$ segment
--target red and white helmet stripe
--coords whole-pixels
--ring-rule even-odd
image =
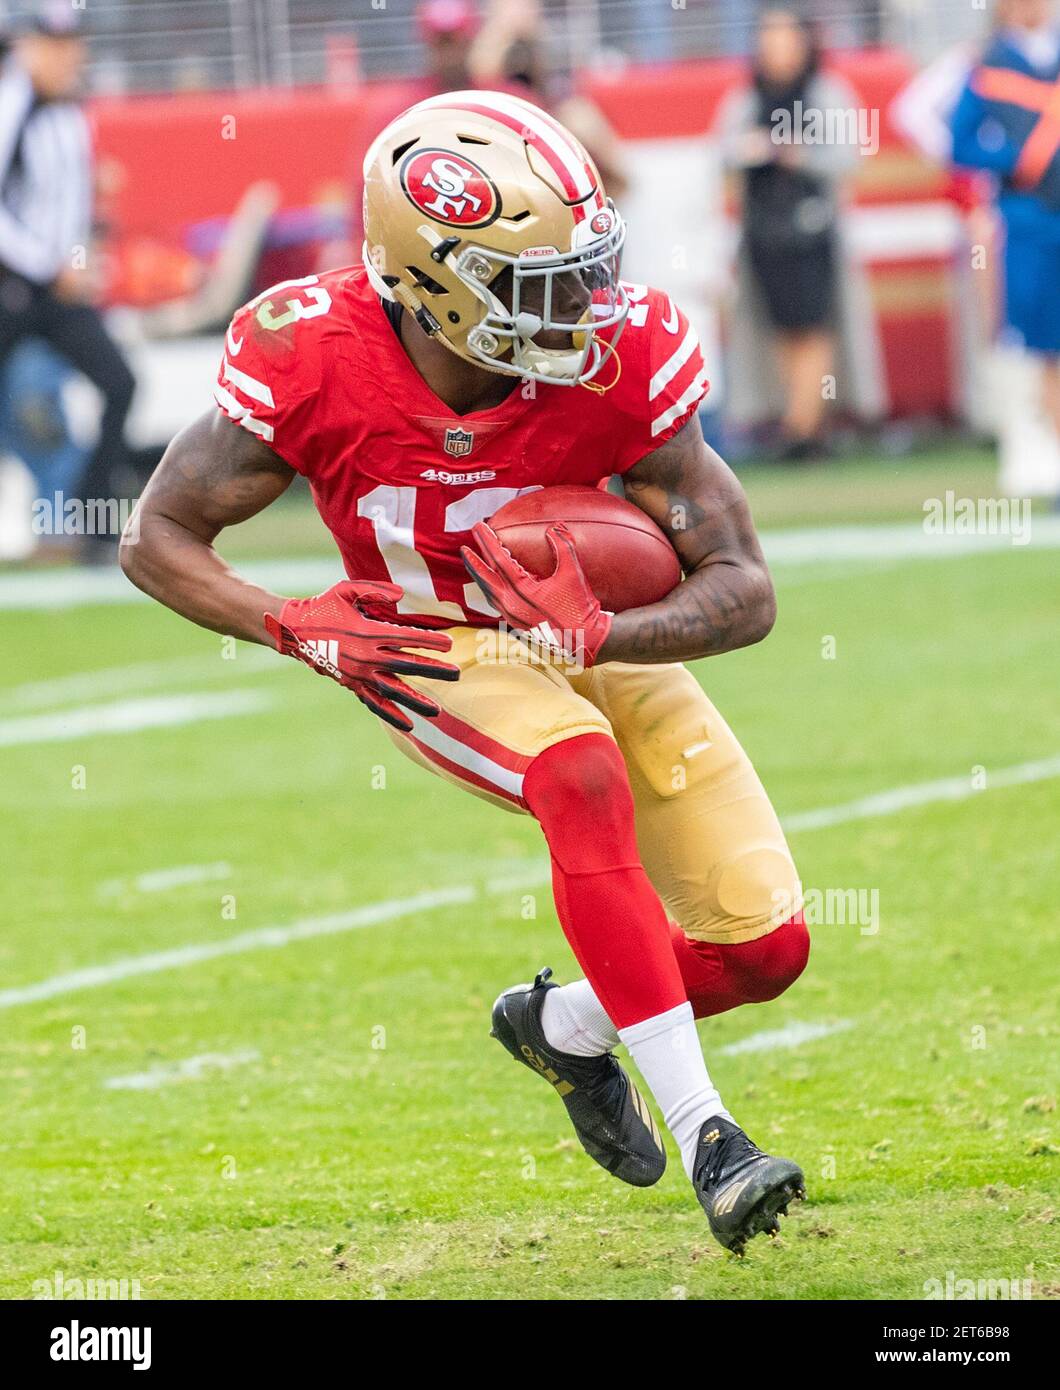
[[[595,177],[585,151],[561,125],[538,108],[520,98],[497,92],[461,91],[430,98],[419,104],[424,108],[465,110],[494,120],[520,134],[544,158],[556,175],[572,208],[573,221],[581,223],[588,214],[604,206],[604,194]]]

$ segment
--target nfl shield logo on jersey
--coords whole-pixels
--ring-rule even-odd
[[[445,452],[454,457],[462,457],[468,455],[472,451],[474,437],[471,432],[457,428],[446,429],[443,446]]]

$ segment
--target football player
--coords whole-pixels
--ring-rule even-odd
[[[123,548],[123,568],[136,585],[196,623],[294,655],[347,686],[387,722],[397,746],[425,769],[501,807],[536,817],[550,850],[557,915],[586,978],[559,987],[543,970],[531,984],[508,988],[493,1006],[493,1037],[557,1091],[587,1152],[617,1178],[641,1187],[659,1180],[666,1158],[654,1117],[612,1052],[623,1041],[657,1101],[715,1237],[738,1252],[804,1189],[797,1164],[761,1152],[725,1107],[707,1069],[693,1020],[778,995],[802,972],[809,950],[795,869],[776,816],[744,751],[683,662],[741,648],[764,638],[774,622],[774,593],[740,483],[703,441],[696,410],[708,386],[695,331],[666,293],[619,281],[624,225],[585,150],[545,112],[509,94],[458,91],[410,107],[378,136],[365,160],[364,265],[276,285],[239,311],[230,326],[215,393],[218,407],[176,437],[140,501],[138,542]],[[612,476],[670,538],[686,577],[662,602],[614,615],[600,610],[563,525],[549,529],[555,571],[543,579],[526,573],[491,532],[487,519],[510,498],[557,483],[601,485]],[[275,501],[297,473],[305,476],[350,578],[312,600],[289,600],[245,582],[215,555],[214,537]],[[528,659],[528,634],[558,650]]]

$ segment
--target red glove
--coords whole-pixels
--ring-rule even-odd
[[[569,530],[563,523],[552,524],[545,535],[555,563],[551,575],[539,579],[523,568],[486,523],[478,523],[471,532],[482,557],[466,545],[460,549],[465,567],[511,628],[530,639],[530,646],[539,646],[585,668],[593,664],[610,631],[613,615],[602,610],[583,573]]]
[[[397,603],[404,591],[394,584],[372,581],[342,581],[317,597],[287,600],[278,617],[266,612],[263,624],[281,653],[294,657],[354,692],[376,715],[406,733],[414,727],[399,705],[431,718],[440,713],[438,705],[397,678],[405,674],[441,680],[457,680],[460,668],[404,650],[409,647],[448,652],[452,641],[446,633],[388,623],[369,616],[371,605]]]

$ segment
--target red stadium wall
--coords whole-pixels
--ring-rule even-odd
[[[190,266],[189,236],[215,219],[225,219],[250,183],[264,177],[279,186],[281,212],[319,212],[322,227],[339,219],[356,182],[357,165],[372,136],[391,116],[422,94],[413,83],[370,83],[349,92],[315,89],[100,99],[93,106],[105,217],[114,230],[118,297],[146,300],[181,287]],[[951,406],[950,354],[936,349],[951,336],[949,271],[944,258],[916,255],[906,264],[892,259],[872,269],[895,414],[947,413]],[[709,131],[723,96],[744,71],[739,62],[718,60],[631,68],[612,80],[598,77],[584,83],[622,137],[631,140],[691,136]],[[857,203],[869,205],[937,203],[948,196],[949,180],[909,152],[889,125],[886,110],[912,71],[906,59],[889,49],[836,54],[833,65],[852,83],[863,105],[881,111],[881,150],[864,163],[856,188]],[[311,250],[302,240],[289,263],[279,254],[266,267],[269,281],[315,268],[304,261]],[[936,345],[931,353],[915,350],[926,341]]]

